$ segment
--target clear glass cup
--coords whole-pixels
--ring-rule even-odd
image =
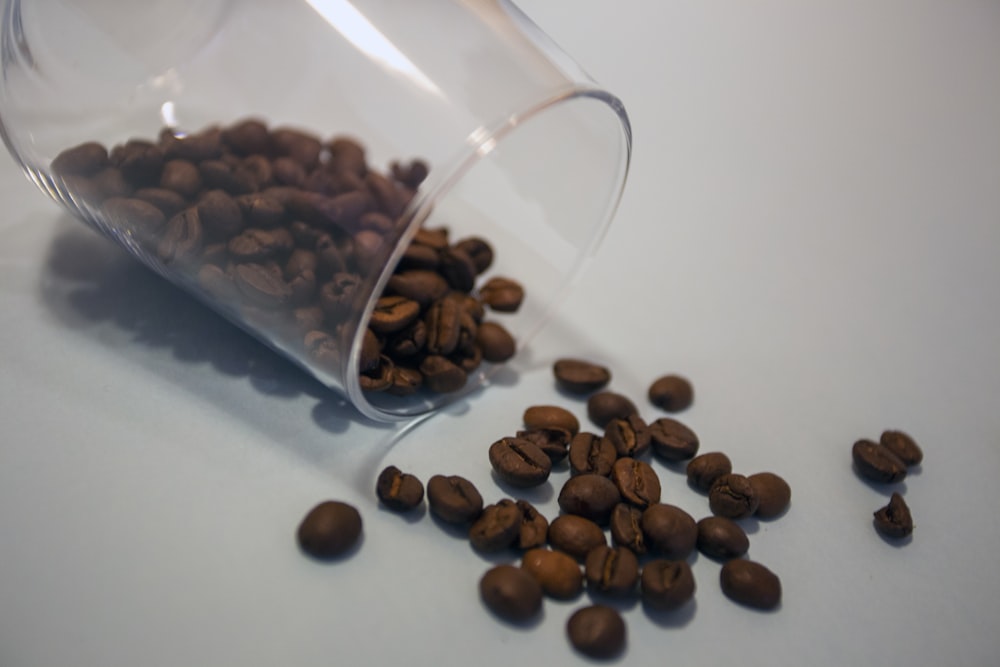
[[[181,286],[346,397],[368,418],[386,421],[428,412],[484,382],[503,359],[481,362],[482,285],[500,276],[524,286],[525,298],[515,313],[485,308],[485,320],[501,324],[521,350],[592,255],[609,227],[627,177],[631,148],[631,129],[622,103],[591,80],[575,62],[508,0],[337,0],[231,1],[3,0],[0,130],[10,152],[40,189],[171,281]],[[394,292],[393,274],[420,266],[431,246],[459,309],[421,303],[417,319],[447,339],[458,316],[459,346],[413,352],[415,323],[401,332],[381,317],[401,303],[379,299]],[[469,262],[482,246],[457,243],[471,238],[488,241],[493,262],[473,261],[476,275],[470,284]],[[463,370],[440,380],[430,356],[443,368]],[[441,228],[448,229],[448,249],[436,248]]]

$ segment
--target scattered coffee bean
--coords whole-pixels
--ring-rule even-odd
[[[579,565],[575,559],[564,552],[537,548],[527,551],[523,556],[521,566],[538,580],[545,594],[556,599],[566,600],[576,598],[582,590],[583,584],[583,575]]]
[[[864,439],[856,441],[852,448],[852,456],[857,471],[864,477],[874,482],[885,484],[898,482],[906,478],[907,470],[905,463],[888,448],[883,445],[869,440]]]
[[[613,419],[607,424],[604,436],[614,447],[619,457],[628,457],[637,458],[643,456],[648,450],[650,446],[650,437],[647,425],[637,413],[622,419]]]
[[[759,501],[755,516],[766,519],[776,517],[786,510],[790,503],[791,495],[791,489],[787,482],[775,473],[763,472],[747,476],[758,497]]]
[[[711,511],[716,515],[732,519],[737,519],[749,517],[757,511],[759,504],[759,497],[756,489],[746,476],[731,473],[720,477],[712,484],[709,493],[709,503]]]
[[[529,620],[541,611],[543,591],[537,579],[523,569],[503,563],[488,570],[480,580],[479,587],[481,598],[486,606],[499,617],[512,622],[521,622]]]
[[[597,426],[603,430],[612,419],[624,419],[638,412],[633,402],[622,394],[609,391],[601,391],[590,396],[587,401],[587,413],[590,420]]]
[[[624,547],[614,547],[602,545],[590,550],[585,559],[585,576],[589,589],[598,593],[618,597],[625,597],[633,592],[639,579],[640,570],[637,557],[632,551]]]
[[[582,360],[565,358],[557,360],[553,366],[553,370],[557,385],[562,390],[572,394],[582,395],[597,391],[605,387],[611,381],[611,373],[609,369],[603,366]]]
[[[346,503],[332,500],[320,503],[307,514],[299,526],[297,535],[299,544],[303,551],[314,558],[325,560],[336,558],[351,549],[358,541],[362,532],[362,519],[356,508]]]
[[[522,517],[517,540],[514,545],[521,550],[526,550],[544,546],[547,542],[548,520],[531,504],[524,500],[517,500],[516,503],[521,512]]]
[[[435,475],[427,483],[427,498],[430,512],[446,523],[461,525],[470,523],[479,517],[483,509],[483,499],[479,492],[473,484],[465,478],[455,475],[451,476]]]
[[[692,459],[696,455],[699,448],[699,440],[697,436],[690,428],[678,421],[667,417],[663,417],[656,420],[648,426],[647,432],[654,455],[667,462],[675,462]]]
[[[624,501],[642,509],[660,501],[661,491],[660,481],[654,469],[648,464],[642,461],[628,457],[618,458],[614,465],[611,474],[611,479],[617,487]]]
[[[588,519],[599,525],[607,525],[612,511],[616,505],[623,501],[616,484],[607,477],[594,474],[580,474],[569,478],[561,488],[558,498],[558,504],[562,511],[568,514],[580,516]]]
[[[620,546],[626,547],[638,555],[646,554],[647,549],[641,525],[643,510],[625,503],[621,503],[613,509],[609,523],[610,530],[613,542]]]
[[[617,457],[617,453],[612,443],[604,438],[588,432],[579,432],[571,441],[569,448],[569,460],[572,475],[585,474],[595,474],[606,476],[610,474]]]
[[[388,466],[378,476],[376,484],[376,493],[380,501],[388,508],[397,512],[403,512],[411,510],[417,507],[422,503],[424,495],[424,486],[417,477],[408,473],[404,473],[394,466]]]
[[[648,562],[643,568],[640,583],[642,601],[647,608],[658,611],[669,611],[679,608],[693,598],[696,589],[696,585],[692,570],[685,560],[676,560],[659,559]]]
[[[893,493],[888,504],[874,513],[874,526],[879,533],[889,538],[898,539],[906,537],[912,534],[914,526],[910,511],[902,496],[898,493]]]
[[[500,324],[493,322],[484,322],[477,327],[475,341],[481,350],[483,360],[493,363],[501,363],[507,361],[515,355],[517,347],[514,337]]]
[[[524,297],[524,289],[520,284],[513,280],[501,277],[493,277],[482,286],[479,291],[480,299],[494,311],[510,313],[516,312],[520,307]]]
[[[697,548],[705,555],[718,560],[727,560],[743,556],[749,550],[749,541],[748,537],[742,528],[732,520],[724,517],[710,516],[699,520],[697,524],[698,533],[697,540]]]
[[[571,645],[582,654],[592,658],[605,659],[616,657],[622,653],[626,644],[626,626],[620,614],[611,607],[603,605],[592,605],[578,610],[571,615],[567,624],[567,632]]]
[[[574,436],[579,432],[580,428],[579,420],[569,411],[558,406],[544,405],[528,407],[523,414],[523,423],[528,429],[549,428],[557,428],[565,430]]]
[[[781,586],[779,578],[766,567],[756,562],[742,559],[732,559],[723,564],[720,574],[720,582],[723,593],[733,601],[754,608],[765,610],[773,609],[779,605],[781,598]]]
[[[458,391],[465,386],[467,379],[467,371],[446,358],[438,355],[429,355],[420,363],[419,370],[424,379],[424,385],[436,394],[443,394]]]
[[[689,484],[700,491],[708,492],[712,485],[719,477],[732,472],[732,465],[730,459],[725,454],[718,452],[711,452],[696,456],[687,463],[686,474]]]
[[[501,551],[510,547],[516,543],[519,537],[523,516],[522,512],[514,500],[504,499],[496,503],[485,507],[480,515],[472,524],[469,531],[470,542],[477,551],[484,552],[494,552]]]
[[[512,486],[521,487],[534,487],[542,484],[548,479],[553,461],[536,445],[528,439],[505,437],[493,443],[489,449],[489,460],[498,477]]]
[[[693,390],[691,384],[686,378],[676,375],[666,375],[653,382],[648,391],[648,398],[652,404],[668,412],[678,412],[687,409],[693,403]]]
[[[669,504],[659,503],[650,506],[642,513],[641,526],[647,548],[650,552],[672,560],[684,560],[694,549],[697,542],[698,531],[696,522],[689,514],[679,507]]]
[[[572,436],[566,430],[558,428],[538,428],[534,429],[517,431],[516,438],[529,440],[540,448],[550,459],[553,464],[560,463],[568,454],[568,446]]]
[[[548,534],[549,544],[555,549],[566,553],[578,560],[583,560],[589,551],[595,547],[606,544],[606,538],[602,529],[594,522],[579,515],[566,514],[558,517],[550,523]]]
[[[880,443],[894,454],[907,466],[912,466],[920,464],[923,458],[923,454],[922,450],[916,442],[907,434],[903,432],[895,430],[886,430],[881,434]]]

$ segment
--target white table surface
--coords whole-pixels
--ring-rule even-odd
[[[713,665],[1000,665],[1000,522],[996,489],[1000,452],[1000,3],[988,0],[849,2],[565,2],[525,0],[519,5],[627,105],[636,135],[631,177],[616,221],[594,264],[554,321],[515,365],[514,380],[486,389],[404,435],[367,423],[310,379],[73,221],[24,179],[8,156],[0,157],[0,434],[0,666],[13,667],[432,664],[465,665],[569,664],[579,660],[564,639],[565,618],[589,599],[545,603],[543,619],[529,629],[501,624],[481,606],[476,581],[491,563],[426,515],[411,522],[377,508],[373,476],[390,462],[426,478],[437,472],[463,474],[479,484],[489,502],[504,495],[490,480],[487,445],[516,429],[524,406],[555,401],[585,417],[584,407],[554,393],[548,365],[560,355],[591,356],[613,367],[612,388],[636,397],[649,419],[658,415],[642,396],[658,373],[681,372],[694,380],[697,403],[680,417],[702,437],[702,451],[725,450],[739,472],[774,470],[791,482],[793,505],[778,521],[749,521],[750,555],[780,575],[785,593],[780,610],[763,614],[734,605],[719,592],[717,562],[696,557],[696,602],[675,615],[650,617],[637,605],[625,606],[630,664]],[[865,483],[851,470],[850,445],[887,428],[905,429],[924,447],[926,462],[901,485],[917,526],[909,544],[892,545],[873,532],[871,517],[890,491]],[[293,535],[307,509],[327,497],[352,501],[364,515],[364,542],[353,558],[328,566],[301,556]],[[682,475],[659,465],[666,500],[705,517],[708,501],[685,486]],[[529,495],[552,518],[559,481]]]

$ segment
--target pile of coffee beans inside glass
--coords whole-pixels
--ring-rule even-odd
[[[109,150],[97,142],[87,142],[61,152],[50,165],[69,199],[98,225],[165,274],[210,301],[238,323],[245,324],[287,354],[336,377],[343,368],[369,295],[407,227],[404,212],[429,172],[425,161],[392,162],[383,174],[367,163],[365,147],[354,138],[339,135],[324,141],[314,134],[291,128],[270,128],[261,120],[250,119],[181,136],[166,128],[156,140],[132,139]],[[501,324],[484,320],[485,310],[506,314],[519,309],[524,291],[515,280],[497,276],[477,282],[494,261],[492,244],[476,236],[452,240],[446,227],[420,229],[410,241],[372,312],[361,346],[359,380],[362,390],[405,396],[421,391],[437,394],[460,390],[481,362],[501,363],[515,354],[515,340]]]

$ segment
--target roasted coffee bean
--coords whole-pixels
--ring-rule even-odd
[[[185,197],[192,198],[202,188],[202,181],[198,168],[191,161],[175,159],[166,162],[161,173],[159,186],[165,189],[172,190]]]
[[[696,455],[699,447],[699,441],[697,436],[690,428],[678,421],[667,417],[663,417],[656,420],[649,425],[647,432],[649,436],[653,453],[660,458],[668,462],[674,462],[691,459]]]
[[[218,190],[213,190],[204,194],[197,205],[199,218],[204,228],[207,237],[217,239],[227,239],[239,233],[244,228],[243,214],[235,199],[224,191]]]
[[[584,559],[589,551],[596,547],[607,543],[603,530],[594,522],[581,516],[570,514],[564,514],[550,522],[548,533],[549,544],[554,548],[570,555],[578,560]]]
[[[360,276],[350,273],[335,273],[328,282],[322,285],[319,290],[319,303],[327,318],[330,322],[339,322],[350,312],[357,296],[357,291],[360,285]]]
[[[571,615],[567,623],[567,634],[572,647],[584,655],[592,658],[605,659],[616,657],[624,651],[627,640],[626,624],[618,611],[611,607],[597,604],[585,607],[578,610]]]
[[[382,346],[377,336],[371,330],[366,328],[363,335],[359,365],[359,369],[362,373],[373,369],[378,365],[380,356],[382,351]]]
[[[282,157],[275,159],[272,163],[272,175],[275,182],[280,185],[284,185],[296,187],[301,187],[306,183],[307,175],[305,168],[299,163],[291,158]]]
[[[291,294],[289,300],[291,304],[298,306],[306,305],[312,301],[316,293],[317,279],[314,273],[310,271],[306,271],[298,274],[287,282]]]
[[[74,175],[87,176],[94,174],[110,164],[108,150],[98,142],[87,142],[63,151],[51,162],[51,168],[54,173],[60,176]]]
[[[327,332],[320,330],[311,330],[306,332],[303,338],[303,345],[309,357],[322,366],[327,367],[331,367],[338,363],[340,358],[337,340]]]
[[[404,512],[409,511],[417,507],[422,503],[424,495],[424,486],[417,477],[408,473],[404,473],[395,466],[388,466],[378,476],[376,484],[376,493],[380,501],[388,508],[397,512]]]
[[[513,357],[516,352],[516,342],[512,335],[500,324],[493,322],[484,322],[478,326],[475,336],[475,343],[482,352],[483,359],[492,363],[502,363]]]
[[[749,517],[757,511],[760,499],[756,489],[747,477],[739,474],[732,473],[719,477],[712,485],[709,491],[709,503],[711,511],[716,515],[732,519],[737,519]]]
[[[583,584],[583,576],[579,565],[574,558],[565,553],[541,548],[535,548],[526,552],[522,559],[521,568],[534,576],[541,586],[545,594],[555,599],[568,600],[577,597],[582,590]]]
[[[209,188],[218,189],[234,195],[243,195],[251,193],[255,190],[257,184],[253,174],[240,166],[234,166],[222,160],[206,160],[197,165],[197,173],[202,184]]]
[[[183,197],[174,191],[161,188],[140,188],[134,193],[134,197],[151,204],[160,210],[168,219],[187,206],[187,200]]]
[[[362,519],[356,508],[346,503],[338,501],[325,501],[312,509],[301,522],[297,534],[298,542],[303,551],[314,558],[326,560],[335,558],[343,554],[357,544],[362,532]]]
[[[362,390],[366,391],[375,392],[387,391],[392,387],[395,368],[395,364],[390,358],[385,355],[380,355],[378,365],[373,369],[359,375],[359,384]]]
[[[461,332],[460,309],[455,301],[442,298],[431,305],[424,318],[427,331],[427,339],[426,346],[428,353],[440,355],[448,355],[456,350]]]
[[[324,318],[322,309],[316,306],[296,307],[292,312],[292,318],[297,330],[303,333],[309,331],[321,328]],[[377,360],[372,363],[377,364]]]
[[[387,334],[401,330],[414,321],[420,315],[420,305],[415,301],[399,296],[385,296],[377,300],[368,324],[371,329],[378,334]]]
[[[624,419],[633,414],[638,413],[634,403],[624,395],[609,391],[601,391],[590,396],[587,401],[587,413],[590,420],[600,428],[605,428],[609,422],[615,419]]]
[[[688,462],[686,469],[686,475],[689,483],[698,490],[708,492],[712,485],[719,477],[732,472],[732,465],[730,459],[725,454],[718,452],[710,452],[696,456]]]
[[[563,512],[584,517],[593,521],[599,525],[607,525],[612,511],[616,505],[622,501],[618,488],[609,478],[594,474],[581,474],[572,477],[566,481],[560,491],[558,498],[558,503]]]
[[[538,405],[527,408],[523,415],[523,423],[528,429],[543,428],[560,428],[575,436],[579,431],[579,421],[572,413],[562,407],[547,405]]]
[[[693,598],[696,588],[695,580],[691,568],[685,560],[656,559],[645,564],[640,581],[642,602],[647,608],[658,611],[669,611],[679,608]]]
[[[569,448],[569,457],[570,467],[572,475],[587,474],[595,474],[609,477],[617,457],[617,452],[611,442],[590,432],[580,432],[572,438]]]
[[[236,266],[234,280],[241,293],[254,304],[266,308],[277,308],[288,302],[292,295],[291,289],[285,281],[262,264],[254,263],[247,263]]]
[[[879,533],[889,538],[898,539],[906,537],[912,534],[914,526],[910,510],[900,493],[893,493],[888,504],[874,513],[874,526]]]
[[[427,499],[430,512],[446,523],[461,525],[470,523],[479,517],[483,509],[483,501],[482,497],[474,485],[465,478],[455,475],[449,476],[435,475],[427,483]]]
[[[585,559],[585,577],[590,590],[607,595],[621,597],[627,596],[633,592],[639,579],[640,570],[638,560],[633,552],[626,548],[603,545],[594,548],[587,555]]]
[[[647,548],[641,525],[643,510],[625,503],[620,503],[613,508],[609,523],[610,530],[613,542],[620,546],[626,547],[638,555],[646,554]]]
[[[199,268],[197,277],[199,287],[211,296],[223,302],[229,302],[240,297],[240,292],[229,275],[219,267],[212,264],[205,264]]]
[[[201,249],[203,238],[202,227],[195,208],[188,208],[170,219],[166,226],[157,246],[157,257],[165,264],[190,259]]]
[[[418,370],[403,366],[396,365],[393,369],[391,377],[391,384],[386,391],[392,395],[401,396],[408,396],[417,392],[423,384],[423,376]]]
[[[556,361],[553,366],[553,371],[557,386],[564,391],[573,394],[587,394],[602,389],[610,382],[611,376],[610,370],[603,366],[582,360],[565,358]]]
[[[369,171],[364,177],[365,184],[378,209],[394,220],[402,214],[406,203],[406,199],[395,183],[375,171]]]
[[[236,153],[242,155],[265,154],[269,151],[270,145],[269,131],[265,123],[257,119],[250,118],[237,122],[221,131],[221,140]]]
[[[472,259],[477,274],[481,274],[487,270],[492,264],[494,257],[494,252],[491,245],[485,239],[478,237],[469,237],[458,241],[454,244],[456,249],[461,250]]]
[[[489,449],[489,460],[498,477],[508,484],[518,487],[532,487],[540,485],[548,479],[552,464],[551,460],[537,445],[526,439],[506,437],[494,442]]]
[[[322,150],[321,142],[314,136],[309,133],[296,129],[283,127],[272,130],[270,134],[270,141],[271,149],[276,155],[289,157],[301,163],[305,168],[311,170],[319,164],[319,156]]]
[[[749,540],[743,529],[736,523],[727,517],[711,516],[699,520],[697,524],[698,533],[697,540],[697,549],[713,559],[726,560],[743,556],[749,550]]]
[[[427,338],[427,329],[423,320],[417,319],[407,327],[393,335],[387,342],[386,347],[387,353],[397,360],[401,360],[406,357],[410,357],[417,354],[425,349]]]
[[[757,562],[741,559],[733,559],[726,562],[721,568],[720,581],[723,593],[732,600],[743,605],[764,610],[774,609],[779,605],[781,598],[781,586],[779,578],[770,570]]]
[[[886,430],[881,434],[880,443],[894,454],[907,466],[912,466],[920,464],[923,458],[923,452],[917,443],[907,434],[903,432],[895,430]]]
[[[404,165],[398,162],[393,162],[390,166],[391,172],[394,178],[404,184],[412,188],[417,188],[426,178],[429,172],[428,166],[423,160],[415,159]]]
[[[484,552],[495,552],[504,550],[514,545],[518,540],[523,516],[522,512],[514,500],[504,499],[496,503],[485,507],[482,513],[472,524],[469,531],[470,542],[477,551]]]
[[[328,143],[327,147],[330,153],[329,166],[336,171],[347,171],[362,176],[367,172],[365,150],[357,140],[346,136],[338,136]]]
[[[241,164],[233,171],[242,172],[249,174],[252,190],[258,190],[267,187],[273,183],[273,171],[271,163],[268,159],[261,155],[252,155],[245,158]]]
[[[619,457],[628,457],[637,458],[643,456],[649,449],[651,441],[647,425],[638,414],[633,414],[623,419],[612,419],[606,426],[604,436],[614,447]]]
[[[515,545],[518,549],[526,550],[544,546],[547,542],[548,520],[530,503],[524,500],[517,500],[516,504],[521,511],[522,518],[518,536]]]
[[[464,292],[470,292],[474,288],[475,280],[477,273],[475,264],[471,257],[464,251],[455,247],[449,247],[441,251],[439,255],[439,270],[448,282],[454,289]]]
[[[112,164],[120,169],[126,180],[137,186],[150,185],[158,182],[165,158],[162,148],[150,142],[141,140],[130,140],[123,145],[115,147],[110,156]]]
[[[524,288],[517,282],[508,278],[498,277],[493,277],[479,288],[480,300],[494,311],[499,312],[513,313],[519,309],[524,298]]]
[[[152,204],[137,198],[128,198],[114,197],[105,200],[101,207],[101,212],[110,223],[124,229],[131,229],[141,234],[149,234],[158,232],[162,229],[166,220],[163,212]]]
[[[468,376],[465,370],[448,359],[439,355],[429,355],[420,363],[419,370],[423,376],[425,385],[432,391],[436,393],[448,393],[460,390],[465,386]]]
[[[661,491],[660,481],[654,469],[648,464],[642,461],[628,457],[618,458],[614,465],[611,474],[611,479],[619,490],[622,500],[643,509],[660,501]]]
[[[276,199],[260,194],[250,194],[240,195],[234,198],[249,226],[267,229],[277,226],[282,222],[285,213],[283,205]],[[289,232],[296,236],[289,227]]]
[[[659,503],[651,506],[644,511],[641,520],[642,531],[649,551],[671,560],[681,560],[686,558],[696,546],[698,532],[695,520],[684,510],[674,505]]]
[[[165,136],[164,149],[168,156],[196,162],[214,159],[220,157],[222,152],[222,146],[221,131],[217,128],[211,127],[197,133],[180,136],[174,135],[174,140],[170,142],[169,137]]]
[[[490,610],[502,619],[513,622],[527,621],[538,614],[542,607],[543,590],[537,579],[528,572],[512,565],[503,564],[493,567],[481,579],[479,585],[481,599]]]
[[[671,374],[659,378],[652,383],[648,391],[648,398],[652,404],[668,412],[678,412],[687,409],[693,403],[693,388],[687,379],[681,376]]]
[[[747,476],[758,497],[758,505],[755,516],[766,519],[775,517],[784,512],[790,503],[791,495],[791,489],[787,482],[779,476],[770,472],[764,472]]]
[[[570,438],[569,432],[563,429],[555,428],[539,428],[519,431],[515,434],[517,438],[529,440],[540,448],[549,458],[554,465],[567,457]]]
[[[434,248],[424,244],[418,243],[411,243],[404,252],[400,260],[399,267],[403,269],[430,270],[437,269],[440,263],[439,251]]]
[[[443,298],[449,292],[449,286],[442,276],[434,271],[422,270],[410,270],[394,274],[389,280],[386,287],[388,293],[403,296],[413,300],[420,304],[422,308],[427,308],[430,304]]]
[[[289,249],[292,243],[291,235],[285,230],[271,230],[250,228],[243,231],[229,240],[226,248],[235,261],[244,262],[256,262],[272,258]]]
[[[852,455],[855,466],[859,474],[873,482],[885,484],[898,482],[906,478],[907,470],[905,463],[887,447],[869,440],[862,439],[857,441],[852,447]]]

